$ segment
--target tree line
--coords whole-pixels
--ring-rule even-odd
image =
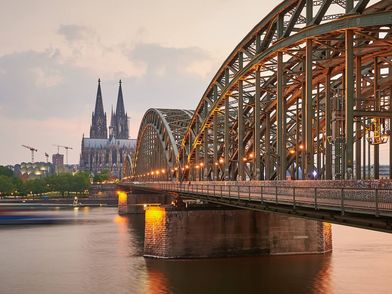
[[[50,192],[58,192],[63,196],[71,192],[82,193],[89,189],[90,185],[90,177],[88,173],[82,172],[71,174],[66,173],[62,174],[54,175],[43,178],[28,180],[24,182],[13,174],[11,170],[4,166],[0,166],[0,195],[20,195],[22,196],[34,194],[42,194]]]

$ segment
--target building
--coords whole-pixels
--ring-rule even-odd
[[[49,176],[54,174],[54,167],[51,163],[43,162],[23,162],[20,164],[16,164],[12,169],[15,175],[23,180],[30,180],[44,177]]]
[[[136,140],[129,139],[128,117],[125,111],[121,80],[120,80],[115,112],[111,111],[111,119],[108,133],[106,112],[104,111],[102,94],[100,80],[98,80],[98,86],[96,98],[95,108],[92,114],[92,121],[90,129],[90,138],[85,138],[83,134],[81,146],[80,165],[80,170],[89,172],[95,174],[104,170],[108,170],[112,176],[119,178],[123,177],[123,168],[126,160],[130,161],[131,155],[135,147]]]
[[[64,155],[62,154],[57,153],[52,155],[52,162],[55,169],[55,173],[57,174],[63,172],[64,168]]]
[[[58,167],[62,167],[64,164],[64,155],[62,154],[56,153],[58,154],[53,154],[52,157],[52,162],[54,166]]]

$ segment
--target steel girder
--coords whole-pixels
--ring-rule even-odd
[[[134,169],[133,165],[133,161],[131,155],[132,154],[127,154],[124,161],[123,170],[123,178],[128,178],[132,176],[133,169]]]
[[[275,179],[298,178],[361,178],[370,177],[370,165],[374,166],[373,177],[378,177],[379,156],[378,145],[369,145],[373,135],[370,128],[376,126],[389,135],[392,65],[392,1],[380,1],[368,7],[370,1],[330,0],[319,1],[297,0],[286,1],[279,5],[246,36],[225,61],[211,82],[200,101],[182,140],[176,164],[178,168],[185,171],[184,176],[190,179],[219,180]],[[371,149],[373,158],[365,156]],[[377,116],[383,117],[376,121]]]
[[[202,97],[191,119],[189,111],[149,109],[143,119],[139,132],[135,160],[134,177],[168,179],[175,176],[192,180],[214,180],[285,179],[289,176],[294,179],[313,178],[331,179],[379,177],[379,145],[390,133],[392,83],[392,1],[379,1],[369,6],[369,0],[326,0],[322,1],[304,0],[288,0],[279,5],[266,16],[240,43],[221,66]],[[392,167],[392,143],[389,147],[389,160]]]
[[[193,114],[192,110],[170,109],[156,109],[152,108],[146,112],[142,120],[139,130],[134,158],[134,165],[133,174],[134,178],[153,179],[170,179],[177,174],[173,171],[176,169],[176,160],[179,154],[178,150],[185,131]]]

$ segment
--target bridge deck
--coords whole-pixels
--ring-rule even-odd
[[[313,185],[298,185],[299,181],[295,181],[281,186],[277,185],[256,185],[251,182],[198,182],[176,183],[167,182],[139,183],[130,184],[140,189],[145,189],[178,194],[183,196],[205,200],[216,203],[248,209],[269,211],[282,213],[354,226],[383,231],[392,232],[392,189],[388,187],[357,187],[350,185],[334,187],[320,185],[315,180]]]

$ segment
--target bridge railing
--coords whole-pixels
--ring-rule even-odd
[[[333,187],[309,185],[310,186],[287,185],[281,186],[247,185],[242,182],[215,182],[211,183],[205,182],[191,182],[187,183],[167,182],[151,182],[137,185],[169,192],[178,192],[186,194],[190,194],[194,197],[198,195],[211,200],[240,201],[244,204],[250,204],[255,203],[267,205],[270,204],[292,206],[294,210],[297,206],[319,209],[336,210],[344,214],[344,212],[357,212],[370,214],[378,216],[383,215],[392,215],[392,189],[389,187]]]

